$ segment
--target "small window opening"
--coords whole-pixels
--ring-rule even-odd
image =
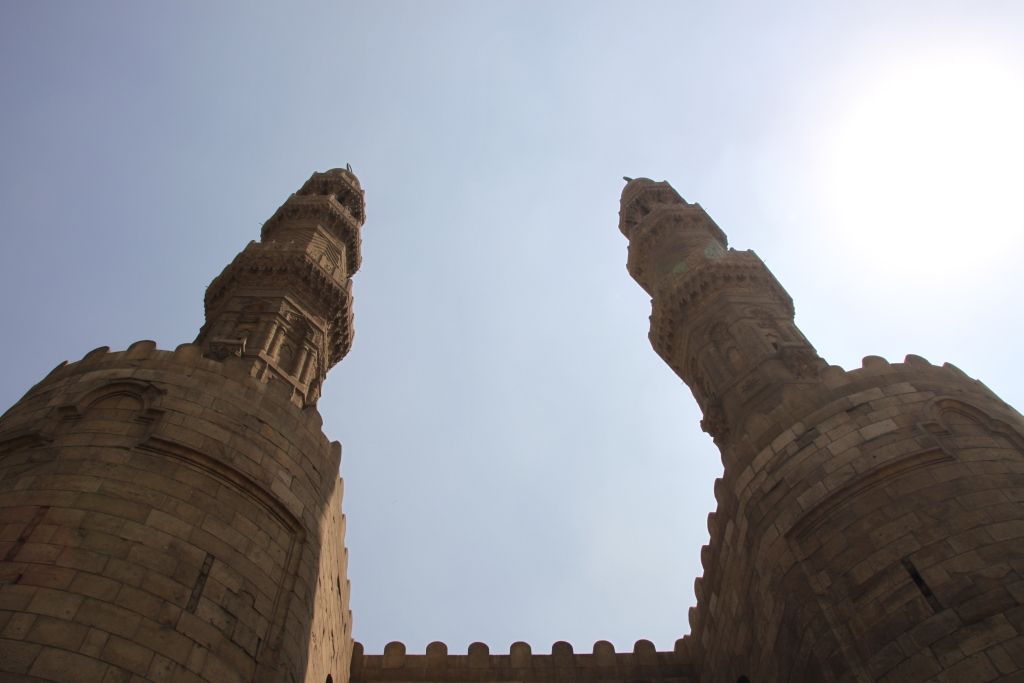
[[[942,605],[909,557],[901,559],[901,563],[910,576],[912,580],[928,603],[936,613],[942,611]]]

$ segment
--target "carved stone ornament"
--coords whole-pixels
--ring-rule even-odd
[[[710,327],[708,334],[709,338],[719,346],[723,345],[726,341],[731,341],[732,336],[727,329],[726,326],[721,323],[715,323]]]
[[[785,367],[797,378],[812,378],[817,376],[819,367],[819,357],[812,349],[803,345],[784,345],[779,350],[779,357]]]
[[[703,431],[707,433],[712,437],[716,444],[720,445],[729,437],[729,428],[724,411],[720,402],[711,403],[705,410],[700,425]]]
[[[757,307],[749,309],[748,313],[758,321],[757,326],[763,329],[775,329],[775,322],[776,315],[764,308]]]
[[[244,353],[245,349],[245,338],[232,339],[217,338],[210,341],[206,355],[217,360],[223,360],[231,356],[241,357]]]

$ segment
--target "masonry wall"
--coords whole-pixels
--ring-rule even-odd
[[[658,652],[649,640],[636,641],[633,652],[617,653],[611,643],[604,641],[595,642],[592,653],[575,654],[570,643],[559,641],[552,646],[550,654],[534,654],[528,643],[518,642],[511,645],[509,654],[492,654],[484,643],[471,643],[466,654],[449,654],[447,646],[440,642],[431,643],[422,655],[407,654],[404,644],[397,642],[388,643],[382,655],[365,655],[361,644],[356,642],[353,655],[351,679],[353,683],[415,683],[422,682],[483,683],[497,681],[517,681],[523,683],[559,683],[599,681],[603,683],[688,683],[693,682],[690,657],[685,641],[679,640],[673,652]]]
[[[698,606],[691,611],[691,649],[701,681],[851,681],[985,681],[1024,678],[1024,419],[985,387],[950,365],[936,367],[915,356],[898,365],[870,356],[859,370],[826,369],[816,384],[791,385],[761,404],[751,403],[735,438],[722,450],[727,470],[715,487],[719,509],[709,517],[710,543],[702,552],[705,574],[696,583]]]
[[[59,366],[0,419],[0,680],[99,682],[148,680],[193,683],[200,681],[346,681],[351,653],[351,631],[338,473],[340,445],[326,442],[316,410],[295,407],[286,386],[264,385],[249,378],[247,364],[231,358],[222,363],[203,358],[198,347],[187,343],[173,352],[156,350],[153,342],[138,342],[123,352],[94,351],[77,363]]]

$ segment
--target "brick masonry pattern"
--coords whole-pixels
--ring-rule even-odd
[[[157,350],[152,342],[138,342],[123,352],[94,351],[77,363],[59,366],[0,419],[0,672],[32,680],[77,681],[243,681],[344,680],[352,650],[339,472],[340,445],[325,440],[316,408],[297,408],[286,385],[262,384],[247,376],[251,365],[232,357],[220,362],[204,358],[196,345],[182,345],[175,352]]]

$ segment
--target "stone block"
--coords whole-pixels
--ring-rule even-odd
[[[141,676],[146,675],[153,658],[152,651],[129,640],[116,636],[111,636],[107,641],[101,655],[104,661]]]
[[[96,659],[73,652],[47,647],[40,651],[28,673],[44,680],[61,681],[74,681],[78,683],[102,683],[108,669],[108,665]]]

